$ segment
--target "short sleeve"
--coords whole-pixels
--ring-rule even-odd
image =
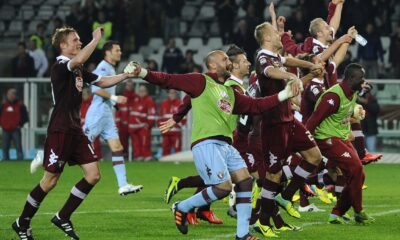
[[[269,58],[266,56],[260,56],[257,60],[258,64],[256,64],[256,70],[257,74],[263,74],[268,77],[267,72],[266,72],[268,68],[274,67],[272,63],[271,58]]]
[[[86,70],[82,70],[82,74],[83,80],[85,83],[92,84],[99,81],[100,79],[101,78],[97,75]]]

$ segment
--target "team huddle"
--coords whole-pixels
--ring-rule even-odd
[[[51,222],[73,239],[80,239],[69,218],[100,179],[98,159],[92,146],[94,139],[100,135],[107,141],[113,153],[112,160],[118,183],[118,193],[124,195],[140,191],[143,186],[128,184],[126,176],[123,150],[112,115],[112,105],[126,101],[122,96],[115,96],[114,86],[126,79],[138,77],[163,88],[182,91],[187,94],[177,112],[169,119],[160,124],[162,134],[174,128],[192,108],[193,116],[192,123],[191,148],[198,175],[184,178],[172,177],[166,190],[165,200],[167,204],[182,188],[197,187],[194,195],[172,205],[176,227],[183,234],[188,234],[188,224],[197,224],[199,218],[215,224],[222,224],[211,209],[212,202],[229,197],[231,202],[228,214],[237,219],[236,239],[253,240],[258,239],[249,232],[250,225],[265,237],[277,237],[280,231],[301,231],[302,227],[296,226],[284,220],[280,214],[279,208],[283,208],[292,217],[301,218],[300,212],[319,210],[306,199],[314,193],[308,186],[315,185],[321,189],[330,187],[337,202],[328,217],[328,224],[347,224],[352,220],[347,212],[352,208],[354,212],[354,222],[362,224],[374,223],[374,219],[365,213],[362,203],[362,189],[365,178],[364,165],[381,157],[366,152],[360,122],[366,113],[356,100],[370,91],[372,87],[364,78],[365,71],[360,64],[350,64],[346,67],[343,80],[338,83],[336,69],[342,62],[350,44],[358,35],[357,30],[352,26],[343,37],[334,38],[339,25],[344,0],[333,0],[329,5],[327,22],[320,18],[312,20],[309,28],[311,36],[300,44],[293,42],[290,32],[285,32],[285,17],[276,18],[273,3],[269,9],[272,21],[259,24],[254,31],[254,36],[260,46],[255,57],[255,71],[250,74],[250,63],[244,50],[233,44],[226,52],[219,50],[212,51],[205,57],[206,73],[170,74],[143,69],[138,62],[130,62],[121,74],[116,75],[114,67],[119,60],[121,51],[117,42],[109,42],[104,45],[105,60],[101,62],[94,73],[87,72],[82,66],[93,52],[102,36],[101,28],[94,30],[92,41],[82,49],[78,34],[74,29],[66,27],[58,29],[53,36],[52,44],[61,52],[51,71],[51,79],[54,107],[48,129],[43,158],[38,161],[45,171],[42,180],[29,194],[23,211],[12,227],[21,239],[33,239],[30,222],[45,197],[55,186],[66,164],[81,166],[84,176],[73,188],[64,206],[52,217]],[[81,127],[79,114],[84,83],[89,84],[96,95],[95,104],[87,113],[85,125]],[[293,205],[292,200],[298,190],[303,203],[298,212]],[[245,90],[244,81],[249,76],[249,87]]]

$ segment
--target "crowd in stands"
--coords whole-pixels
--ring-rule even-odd
[[[98,49],[89,62],[96,64],[101,60],[101,48],[104,41],[111,39],[119,41],[125,54],[124,58],[128,58],[129,53],[138,52],[139,48],[148,44],[149,39],[157,37],[164,39],[165,49],[163,60],[160,69],[169,72],[187,72],[195,70],[201,70],[201,62],[187,62],[199,49],[191,49],[187,52],[183,52],[176,48],[171,38],[180,36],[185,42],[194,35],[202,37],[205,43],[211,35],[220,36],[224,45],[233,43],[244,48],[249,56],[253,56],[258,47],[253,35],[253,30],[256,25],[270,18],[266,5],[272,0],[263,1],[245,0],[193,0],[189,1],[177,0],[157,0],[151,1],[137,0],[127,1],[121,0],[115,1],[109,0],[103,1],[83,0],[70,6],[70,13],[63,18],[56,16],[50,20],[39,23],[35,33],[28,37],[26,43],[29,48],[29,54],[34,60],[35,70],[29,69],[31,62],[30,58],[21,53],[22,43],[18,45],[19,51],[17,59],[13,61],[13,70],[24,67],[23,71],[12,71],[12,76],[48,76],[48,69],[54,61],[55,52],[50,43],[50,35],[45,34],[53,32],[46,28],[46,22],[55,28],[65,25],[73,27],[79,32],[83,45],[87,44],[91,37],[92,30],[101,25],[104,29],[104,35]],[[349,61],[361,62],[372,69],[367,77],[372,78],[382,77],[387,78],[400,78],[399,66],[400,61],[399,57],[400,19],[400,2],[393,0],[375,0],[371,1],[347,0],[342,16],[342,23],[337,35],[342,35],[347,28],[354,25],[358,30],[369,42],[367,46],[349,54]],[[275,1],[278,15],[282,14],[287,18],[286,30],[291,30],[296,42],[301,42],[309,35],[307,22],[316,17],[325,16],[328,1],[312,0],[285,0]],[[197,16],[205,6],[211,6],[207,10],[214,14],[212,18]],[[381,36],[390,37],[390,45],[386,50],[382,47]],[[190,18],[186,5],[193,6],[197,9]],[[388,56],[387,67],[383,65],[385,51],[389,51]],[[218,32],[213,33],[211,27],[216,22]],[[48,63],[43,60],[42,50],[47,57]],[[201,22],[203,27],[197,28],[197,22]]]

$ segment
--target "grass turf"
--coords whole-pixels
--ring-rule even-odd
[[[200,225],[190,226],[188,235],[181,235],[176,228],[170,210],[170,205],[165,204],[163,200],[164,191],[169,179],[173,175],[183,177],[196,174],[193,163],[127,163],[127,170],[128,180],[136,184],[143,184],[144,188],[141,193],[121,197],[117,193],[116,179],[110,162],[101,162],[102,179],[71,218],[82,239],[233,239],[235,231],[235,220],[226,215],[227,205],[220,201],[213,204],[213,208],[218,216],[224,220],[224,225],[211,225],[202,221]],[[366,181],[367,188],[364,192],[364,207],[367,212],[376,218],[376,223],[368,226],[361,226],[353,224],[343,226],[326,224],[327,217],[332,206],[324,204],[317,199],[311,201],[327,211],[322,213],[303,213],[300,220],[291,218],[282,209],[281,214],[287,222],[304,227],[303,232],[284,232],[279,234],[281,239],[350,239],[354,240],[399,239],[400,233],[399,223],[400,215],[400,174],[400,165],[372,164],[366,167],[367,176]],[[38,182],[43,174],[40,170],[32,176],[29,172],[29,162],[16,161],[0,162],[0,239],[17,239],[16,235],[11,229],[10,225],[17,218],[23,207],[28,193]],[[47,196],[31,224],[35,239],[67,239],[60,230],[50,224],[50,220],[53,214],[61,208],[69,194],[70,188],[83,176],[79,167],[66,167],[57,187]],[[171,202],[183,199],[191,195],[194,189],[181,190]]]

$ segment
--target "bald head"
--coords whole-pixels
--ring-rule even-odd
[[[208,70],[210,70],[214,67],[210,66],[214,63],[215,65],[216,61],[217,61],[223,58],[224,55],[226,55],[223,51],[219,50],[216,50],[209,52],[207,56],[205,58],[205,63]]]
[[[209,72],[213,72],[217,73],[218,77],[218,79],[219,77],[221,82],[228,77],[229,77],[231,68],[232,68],[232,64],[229,59],[226,53],[220,50],[214,50],[216,51],[212,51],[206,56],[205,61],[206,66]]]

